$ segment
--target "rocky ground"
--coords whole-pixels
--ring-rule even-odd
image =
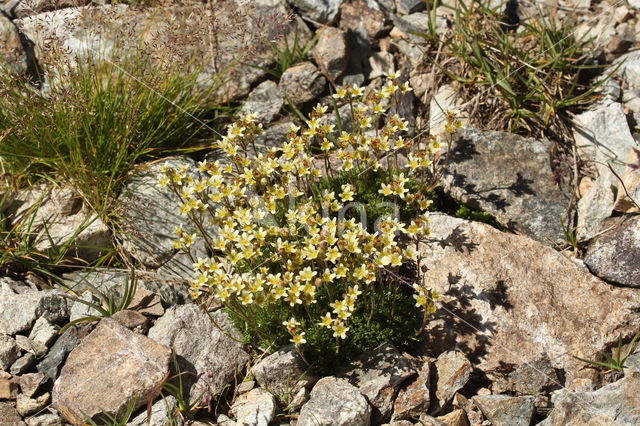
[[[132,176],[121,196],[125,232],[116,235],[70,191],[37,186],[12,194],[5,213],[15,219],[45,195],[36,222],[46,223],[54,242],[65,241],[89,216],[91,223],[81,231],[74,256],[89,261],[114,240],[121,250],[144,266],[130,308],[94,324],[77,325],[60,334],[61,326],[92,313],[88,305],[69,299],[33,274],[0,278],[0,425],[47,425],[78,424],[102,414],[121,415],[130,408],[136,410],[127,424],[177,424],[264,425],[274,422],[302,425],[560,425],[627,425],[640,424],[640,350],[630,347],[623,371],[602,374],[576,358],[603,359],[621,340],[627,343],[640,329],[640,188],[637,127],[640,122],[640,50],[640,1],[600,2],[577,0],[537,4],[563,18],[583,15],[581,30],[598,33],[597,45],[618,67],[598,101],[574,118],[572,130],[580,158],[590,167],[575,191],[554,184],[553,143],[508,133],[467,128],[451,145],[450,165],[444,178],[444,192],[455,201],[492,214],[494,225],[434,213],[432,242],[420,248],[428,266],[424,279],[444,295],[441,306],[426,330],[425,348],[419,356],[400,353],[392,344],[384,344],[328,377],[313,377],[291,346],[258,358],[238,341],[239,335],[223,312],[206,313],[190,302],[185,281],[191,276],[191,261],[173,248],[172,235],[176,226],[192,227],[177,211],[176,195],[154,183],[161,161]],[[302,107],[326,99],[330,82],[376,87],[385,72],[400,70],[415,88],[399,112],[417,125],[439,132],[439,107],[458,104],[445,87],[431,92],[431,75],[420,67],[424,54],[413,31],[425,31],[425,3],[417,0],[272,0],[236,1],[244,11],[213,51],[192,41],[182,49],[230,64],[241,46],[252,45],[254,66],[269,64],[269,47],[256,38],[263,34],[294,31],[304,40],[319,37],[309,59],[286,70],[277,83],[258,67],[243,67],[219,90],[227,99],[243,101],[243,110],[256,112],[267,128],[263,144],[277,143],[295,117],[283,113],[286,102]],[[103,40],[120,31],[138,35],[151,27],[165,44],[174,42],[172,36],[202,24],[198,1],[166,1],[158,8],[75,0],[6,0],[0,4],[0,57],[23,74],[58,63],[45,41],[52,33],[66,51],[86,49],[87,34],[99,33]],[[175,367],[174,362],[197,375],[189,389],[192,397],[205,396],[215,407],[218,395],[225,394],[231,406],[227,413],[185,421],[167,416],[180,403],[174,398],[156,399],[148,413],[144,406]],[[127,271],[107,268],[65,273],[62,278],[85,302],[101,302],[90,289],[119,293]],[[566,236],[559,218],[574,210],[581,250],[566,249]],[[266,19],[254,32],[242,30],[251,17],[286,13],[291,6],[296,16],[286,23]],[[195,169],[195,161],[185,156],[165,160]],[[438,22],[444,29],[451,23],[443,8]],[[430,123],[419,119],[431,109]],[[216,13],[229,13],[223,6]]]

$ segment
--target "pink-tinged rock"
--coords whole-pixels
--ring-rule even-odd
[[[98,419],[102,415],[121,416],[132,402],[138,407],[143,406],[153,391],[168,375],[171,356],[171,351],[168,347],[129,330],[113,319],[107,318],[101,321],[92,333],[87,336],[70,354],[53,388],[53,401],[63,417],[71,423],[84,423],[87,418]]]
[[[507,363],[518,366],[545,353],[551,361],[552,367],[565,370],[567,383],[587,373],[584,363],[573,357],[596,359],[621,337],[628,338],[635,334],[639,323],[640,289],[614,287],[604,282],[553,249],[526,237],[505,233],[485,224],[434,214],[431,219],[432,242],[422,247],[423,263],[428,269],[423,276],[424,283],[442,293],[441,307],[428,325],[427,355],[434,356],[456,347],[468,356],[476,368],[487,372]]]

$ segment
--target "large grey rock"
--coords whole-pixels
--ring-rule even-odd
[[[298,419],[297,426],[368,426],[371,421],[371,408],[366,399],[357,388],[350,384],[347,380],[333,377],[326,377],[319,380],[311,392],[309,401],[303,406]]]
[[[426,354],[433,356],[456,347],[467,355],[476,368],[486,371],[508,364],[518,366],[544,353],[548,355],[554,368],[563,369],[568,383],[581,375],[584,364],[573,357],[595,359],[621,337],[625,338],[634,335],[640,322],[637,312],[640,307],[640,290],[614,287],[607,284],[556,251],[526,237],[504,233],[484,224],[462,220],[435,213],[431,218],[432,242],[420,248],[424,263],[429,268],[423,275],[424,285],[432,287],[443,295],[442,301],[443,307],[427,325]]]
[[[545,422],[545,426],[574,426],[593,425],[628,426],[640,424],[640,391],[640,374],[634,373],[592,392],[571,392],[565,391],[556,393],[552,396],[553,408]]]
[[[303,62],[287,69],[283,74],[280,80],[278,87],[284,98],[298,106],[302,105],[315,99],[324,91],[326,81],[317,68],[310,62]]]
[[[348,39],[346,31],[333,27],[325,27],[319,31],[318,42],[311,52],[313,58],[319,68],[330,75],[334,78],[338,78],[345,72],[348,62],[349,48]]]
[[[617,194],[624,190],[615,174],[621,175],[625,168],[625,162],[631,152],[637,145],[631,134],[625,113],[621,105],[617,102],[605,101],[575,117],[573,133],[575,142],[582,159],[592,164],[598,175],[596,180],[587,193],[583,195],[583,199],[594,201],[584,202],[578,206],[578,228],[579,236],[583,238],[592,237],[600,231],[604,220],[612,214]],[[601,195],[595,198],[595,194],[607,194]]]
[[[14,339],[12,337],[4,335],[0,335],[0,370],[8,371],[11,365],[19,358],[20,354],[20,350]]]
[[[64,274],[62,278],[65,285],[80,294],[84,294],[88,289],[92,287],[105,294],[118,295],[122,294],[125,282],[129,277],[129,272],[123,270],[107,269],[95,269],[90,271],[80,271]],[[172,277],[162,274],[145,271],[136,271],[137,281],[137,290],[145,290],[158,295],[166,305],[171,306],[177,304],[182,304],[190,300],[190,298],[187,285],[176,277]]]
[[[92,2],[92,0],[5,0],[0,2],[0,9],[4,9],[5,13],[6,13],[13,18],[21,18],[55,10],[71,7],[83,6]]]
[[[384,343],[375,349],[361,356],[347,367],[346,371],[341,372],[340,376],[348,379],[354,386],[358,387],[360,391],[367,399],[372,406],[372,423],[382,423],[390,417],[393,410],[393,404],[399,388],[405,380],[416,373],[408,359],[402,356],[392,344]]]
[[[344,0],[287,0],[290,5],[292,6],[304,17],[322,24],[330,23],[335,19]]]
[[[36,358],[33,353],[28,352],[23,355],[14,362],[9,371],[13,376],[18,375],[23,373],[29,369],[35,362]]]
[[[461,353],[457,351],[449,351],[441,354],[435,362],[435,367],[437,374],[436,393],[437,402],[431,411],[438,412],[452,399],[456,392],[462,389],[468,382],[473,368],[468,359]]]
[[[231,412],[237,420],[238,423],[244,426],[268,426],[275,416],[276,401],[273,395],[269,392],[263,389],[257,388],[239,396],[231,408]]]
[[[308,368],[301,357],[295,349],[294,345],[288,345],[263,359],[251,368],[251,371],[259,385],[268,390],[281,399],[287,395],[294,395],[298,393],[301,388],[311,387],[318,379],[308,372]]]
[[[243,0],[207,2],[195,2],[182,6],[148,8],[130,7],[123,4],[62,9],[16,20],[19,29],[34,42],[36,54],[45,71],[57,78],[65,68],[74,67],[79,58],[88,57],[114,59],[125,49],[131,52],[139,52],[152,60],[157,69],[183,70],[189,72],[199,71],[202,86],[222,83],[213,95],[217,101],[229,101],[246,95],[252,86],[265,76],[264,68],[272,63],[271,41],[275,39],[281,44],[281,36],[289,32],[295,25],[286,19],[286,10],[280,0],[267,0],[247,2]],[[216,38],[211,37],[213,27],[216,34]]]
[[[551,142],[533,139],[502,132],[484,132],[474,129],[468,129],[451,144],[450,163],[445,179],[445,190],[457,201],[492,214],[501,225],[547,244],[565,240],[562,222],[569,204],[569,199],[554,182],[554,172],[551,167]]]
[[[240,335],[231,323],[226,314],[220,311],[208,314],[201,311],[198,306],[191,304],[171,307],[155,324],[149,331],[148,336],[158,342],[169,346],[175,353],[182,367],[195,374],[196,383],[190,390],[193,399],[205,391],[215,396],[225,388],[250,359],[240,343]]]
[[[29,331],[38,318],[43,317],[53,323],[59,324],[65,321],[69,318],[69,309],[67,304],[67,300],[60,291],[54,290],[43,290],[41,291],[31,290],[20,293],[15,292],[6,282],[0,282],[0,334],[12,335]]]
[[[492,426],[530,426],[535,409],[534,404],[534,396],[513,397],[506,395],[487,395],[485,396],[476,396],[472,399],[479,407],[483,413],[491,422]]]
[[[161,166],[166,165],[175,169],[186,167],[188,173],[196,173],[197,169],[194,161],[186,157],[181,157],[152,164],[145,169],[130,178],[118,199],[121,205],[126,207],[123,211],[122,224],[121,245],[124,250],[146,265],[157,268],[173,256],[176,251],[173,244],[175,238],[175,229],[181,225],[186,232],[191,233],[195,232],[195,226],[186,216],[180,213],[181,199],[170,187],[159,187],[158,182]]]
[[[584,262],[595,275],[605,280],[626,286],[635,287],[640,287],[640,216],[633,216],[614,223],[612,229],[596,237],[588,248]]]
[[[146,400],[169,373],[171,350],[166,346],[127,329],[113,319],[105,318],[98,325],[70,354],[53,388],[53,402],[66,420],[73,423],[82,423],[88,418],[96,420],[102,415],[121,416],[132,403],[137,408],[145,404]]]
[[[264,123],[269,123],[274,120],[282,107],[284,100],[279,91],[276,83],[270,80],[266,80],[253,89],[249,95],[241,110],[246,113],[252,113],[256,114],[258,120]]]
[[[90,208],[72,188],[68,187],[62,188],[45,184],[42,184],[11,194],[9,206],[7,213],[13,225],[19,222],[30,221],[34,239],[34,245],[37,250],[44,251],[56,246],[69,245],[69,249],[65,256],[69,259],[78,258],[88,261],[93,261],[112,248],[111,233],[109,229],[99,216]]]

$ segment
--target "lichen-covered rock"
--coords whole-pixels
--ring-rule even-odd
[[[249,360],[249,356],[243,349],[240,339],[240,335],[231,323],[227,315],[219,311],[210,314],[213,320],[197,306],[193,304],[171,307],[155,324],[149,331],[148,336],[158,342],[169,346],[184,363],[181,367],[194,374],[193,379],[197,382],[191,388],[191,395],[194,399],[204,391],[216,396],[228,385]],[[187,374],[184,382],[189,382],[192,376]]]
[[[505,375],[495,375],[491,373],[486,374],[492,381],[492,391],[495,393],[502,393],[535,394],[550,391],[557,387],[561,386],[561,381],[556,371],[553,367],[551,361],[545,352],[535,358],[528,361]]]
[[[346,378],[359,389],[373,407],[372,418],[372,423],[382,423],[390,417],[393,409],[393,405],[398,389],[405,380],[415,374],[415,370],[407,358],[403,357],[391,343],[385,343],[366,353],[350,364],[345,371],[341,371],[340,376]]]
[[[611,224],[612,229],[596,237],[588,248],[584,259],[585,263],[594,274],[605,280],[626,286],[635,287],[640,287],[640,216],[626,217]]]
[[[371,422],[371,408],[366,399],[355,386],[351,385],[347,380],[334,377],[326,377],[318,381],[311,392],[309,401],[303,406],[298,419],[297,426],[368,426]]]
[[[506,395],[488,395],[484,396],[475,396],[473,400],[491,422],[495,426],[530,426],[535,408],[534,404],[535,398],[531,396],[513,397]]]
[[[278,87],[284,98],[298,106],[302,105],[315,99],[324,91],[325,87],[326,81],[317,68],[310,62],[303,62],[287,69],[283,74],[280,80]]]
[[[473,129],[467,129],[451,144],[448,170],[445,180],[445,190],[457,201],[487,212],[494,216],[498,223],[507,228],[527,235],[546,244],[551,244],[557,241],[565,241],[562,225],[562,221],[569,204],[569,198],[554,182],[554,170],[552,170],[551,143],[547,141],[534,139],[503,132],[485,132]]]
[[[171,350],[166,346],[129,330],[113,319],[105,318],[97,326],[70,354],[53,388],[53,401],[65,419],[72,423],[82,423],[88,418],[97,420],[100,415],[121,416],[132,403],[136,408],[145,404],[146,400],[169,373]]]
[[[552,395],[553,409],[545,422],[545,426],[575,426],[592,425],[625,426],[636,425],[640,423],[640,391],[640,373],[634,373],[592,392],[575,392],[561,391]]]

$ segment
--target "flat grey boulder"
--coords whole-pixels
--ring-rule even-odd
[[[526,138],[513,134],[501,132],[485,132],[470,128],[461,133],[459,137],[451,143],[450,162],[444,181],[444,188],[456,201],[490,213],[500,225],[513,231],[524,234],[546,244],[551,244],[565,240],[561,222],[567,223],[565,216],[569,203],[569,199],[554,181],[554,171],[551,167],[552,161],[551,152],[552,144],[548,141]]]
[[[371,408],[366,399],[356,387],[350,384],[348,380],[334,377],[325,377],[318,381],[311,392],[309,401],[301,408],[297,426],[368,426],[371,422]]]
[[[122,224],[122,231],[120,235],[120,244],[123,250],[147,266],[155,268],[159,267],[173,256],[176,252],[173,243],[175,239],[175,230],[179,225],[190,234],[195,232],[195,227],[186,215],[182,215],[180,211],[181,199],[170,187],[160,187],[158,183],[161,168],[164,164],[175,169],[184,167],[189,174],[196,173],[197,169],[194,161],[186,157],[179,157],[152,164],[130,178],[118,199],[122,206],[127,206],[123,209]]]
[[[207,314],[194,304],[171,307],[165,314],[157,320],[155,324],[149,331],[148,336],[158,342],[168,346],[175,352],[182,371],[190,371],[193,375],[195,382],[191,388],[191,397],[195,398],[205,392],[216,395],[220,392],[230,383],[249,360],[249,355],[244,351],[240,336],[225,313],[219,311]],[[188,374],[183,377],[188,382],[193,377]]]
[[[463,220],[440,214],[432,214],[431,219],[431,242],[420,249],[427,270],[423,275],[424,285],[432,287],[442,294],[442,307],[427,324],[426,355],[436,356],[455,347],[461,350],[478,369],[488,371],[506,363],[516,367],[546,353],[554,368],[564,370],[566,383],[578,377],[585,365],[573,357],[593,359],[617,342],[619,336],[631,336],[637,332],[638,310],[640,306],[640,290],[614,287],[602,281],[555,250],[526,237],[503,233],[488,225]]]
[[[595,275],[607,281],[630,287],[640,287],[640,216],[632,216],[610,222],[612,229],[596,237],[590,245],[585,255],[584,262]]]
[[[143,406],[151,395],[168,375],[171,356],[170,348],[129,330],[111,318],[104,318],[97,326],[70,354],[53,388],[53,402],[64,418],[71,423],[84,423],[88,417],[98,422],[102,415],[121,416],[132,403],[137,408]]]

